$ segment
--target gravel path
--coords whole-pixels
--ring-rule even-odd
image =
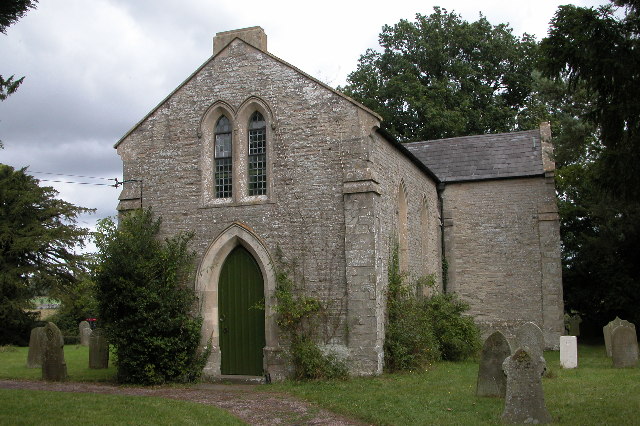
[[[259,391],[256,387],[261,385],[230,385],[202,384],[187,388],[165,387],[136,387],[74,382],[55,382],[0,380],[0,388],[9,389],[43,390],[52,391],[93,393],[159,397],[196,402],[201,404],[212,405],[226,410],[251,425],[364,425],[362,423],[348,419],[286,394]]]

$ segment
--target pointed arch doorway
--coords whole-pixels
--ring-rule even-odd
[[[259,265],[249,251],[240,244],[229,253],[221,269],[218,287],[218,291],[220,355],[220,374],[225,375],[244,375],[259,376],[264,373],[263,360],[263,350],[265,342],[264,281]]]

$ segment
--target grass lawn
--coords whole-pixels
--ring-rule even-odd
[[[57,425],[190,425],[196,424],[239,425],[244,423],[221,409],[201,404],[154,397],[109,395],[42,391],[0,389],[0,425],[34,425],[38,424]]]
[[[403,425],[442,424],[498,424],[504,407],[503,399],[475,397],[475,390],[478,368],[477,362],[464,362],[458,363],[440,362],[427,371],[409,374],[392,374],[371,378],[362,378],[343,381],[298,383],[290,382],[272,385],[271,389],[290,393],[317,403],[325,408],[375,424]],[[560,369],[559,352],[546,352],[548,376],[543,379],[546,405],[556,424],[591,425],[609,424],[614,425],[640,424],[640,368],[626,369],[613,369],[610,357],[606,357],[604,346],[591,346],[579,345],[579,368],[571,370]]]
[[[388,374],[371,378],[356,378],[346,381],[310,382],[288,382],[261,387],[264,392],[286,392],[317,403],[324,408],[375,424],[411,425],[434,424],[499,424],[504,402],[497,398],[479,398],[475,396],[478,362],[441,362],[426,371],[403,374]],[[45,418],[52,424],[66,423],[127,424],[231,424],[237,420],[214,407],[158,398],[31,391],[0,390],[0,424],[35,424]],[[543,380],[546,404],[556,424],[588,425],[605,424],[613,425],[640,424],[640,368],[614,369],[610,358],[606,357],[604,346],[579,345],[579,368],[571,370],[560,369],[558,352],[545,352],[548,373]],[[88,348],[67,344],[65,352],[70,381],[112,381],[116,369],[100,370],[88,370]],[[0,379],[41,379],[40,369],[26,369],[27,348],[13,348],[6,350],[0,349]]]
[[[0,389],[0,424],[30,425],[34,424],[71,425],[101,424],[170,425],[204,424],[235,425],[245,424],[223,410],[211,406],[183,401],[168,400],[163,398],[140,396],[91,394],[25,390],[12,390]],[[99,382],[114,381],[115,368],[97,370],[88,368],[88,348],[83,346],[65,345],[65,359],[68,371],[68,381]],[[18,379],[41,380],[41,368],[31,369],[26,367],[28,347],[0,347],[0,379]]]

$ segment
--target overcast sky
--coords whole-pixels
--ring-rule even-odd
[[[330,0],[314,3],[286,0],[253,1],[155,0],[40,0],[38,7],[8,29],[7,35],[0,34],[0,75],[27,76],[19,91],[0,104],[0,137],[6,148],[0,151],[0,162],[19,168],[26,166],[37,178],[110,185],[109,177],[121,179],[121,163],[112,145],[212,54],[212,37],[218,32],[258,25],[265,29],[268,39],[268,51],[334,87],[344,84],[349,73],[356,69],[358,57],[368,48],[376,48],[381,26],[395,24],[401,19],[413,20],[416,13],[430,14],[436,5],[458,13],[467,21],[475,21],[481,12],[492,24],[509,23],[517,36],[525,32],[542,39],[558,5],[570,2],[551,0],[521,1],[516,0],[496,1],[451,0],[438,2],[413,0],[382,1]],[[115,214],[119,189],[107,186],[42,182],[58,189],[62,198],[77,205],[97,209],[97,214],[81,217],[82,226],[93,227],[97,219]],[[608,2],[584,0],[570,3],[583,6],[593,6]],[[45,174],[36,172],[97,177],[102,179]]]

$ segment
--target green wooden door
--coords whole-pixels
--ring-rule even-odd
[[[238,246],[228,256],[222,268],[218,288],[219,296],[219,320],[221,363],[221,373],[228,375],[251,375],[258,376],[263,374],[263,348],[265,344],[264,319],[264,310],[255,308],[263,303],[264,295],[263,278],[260,269],[252,255],[243,246]]]

